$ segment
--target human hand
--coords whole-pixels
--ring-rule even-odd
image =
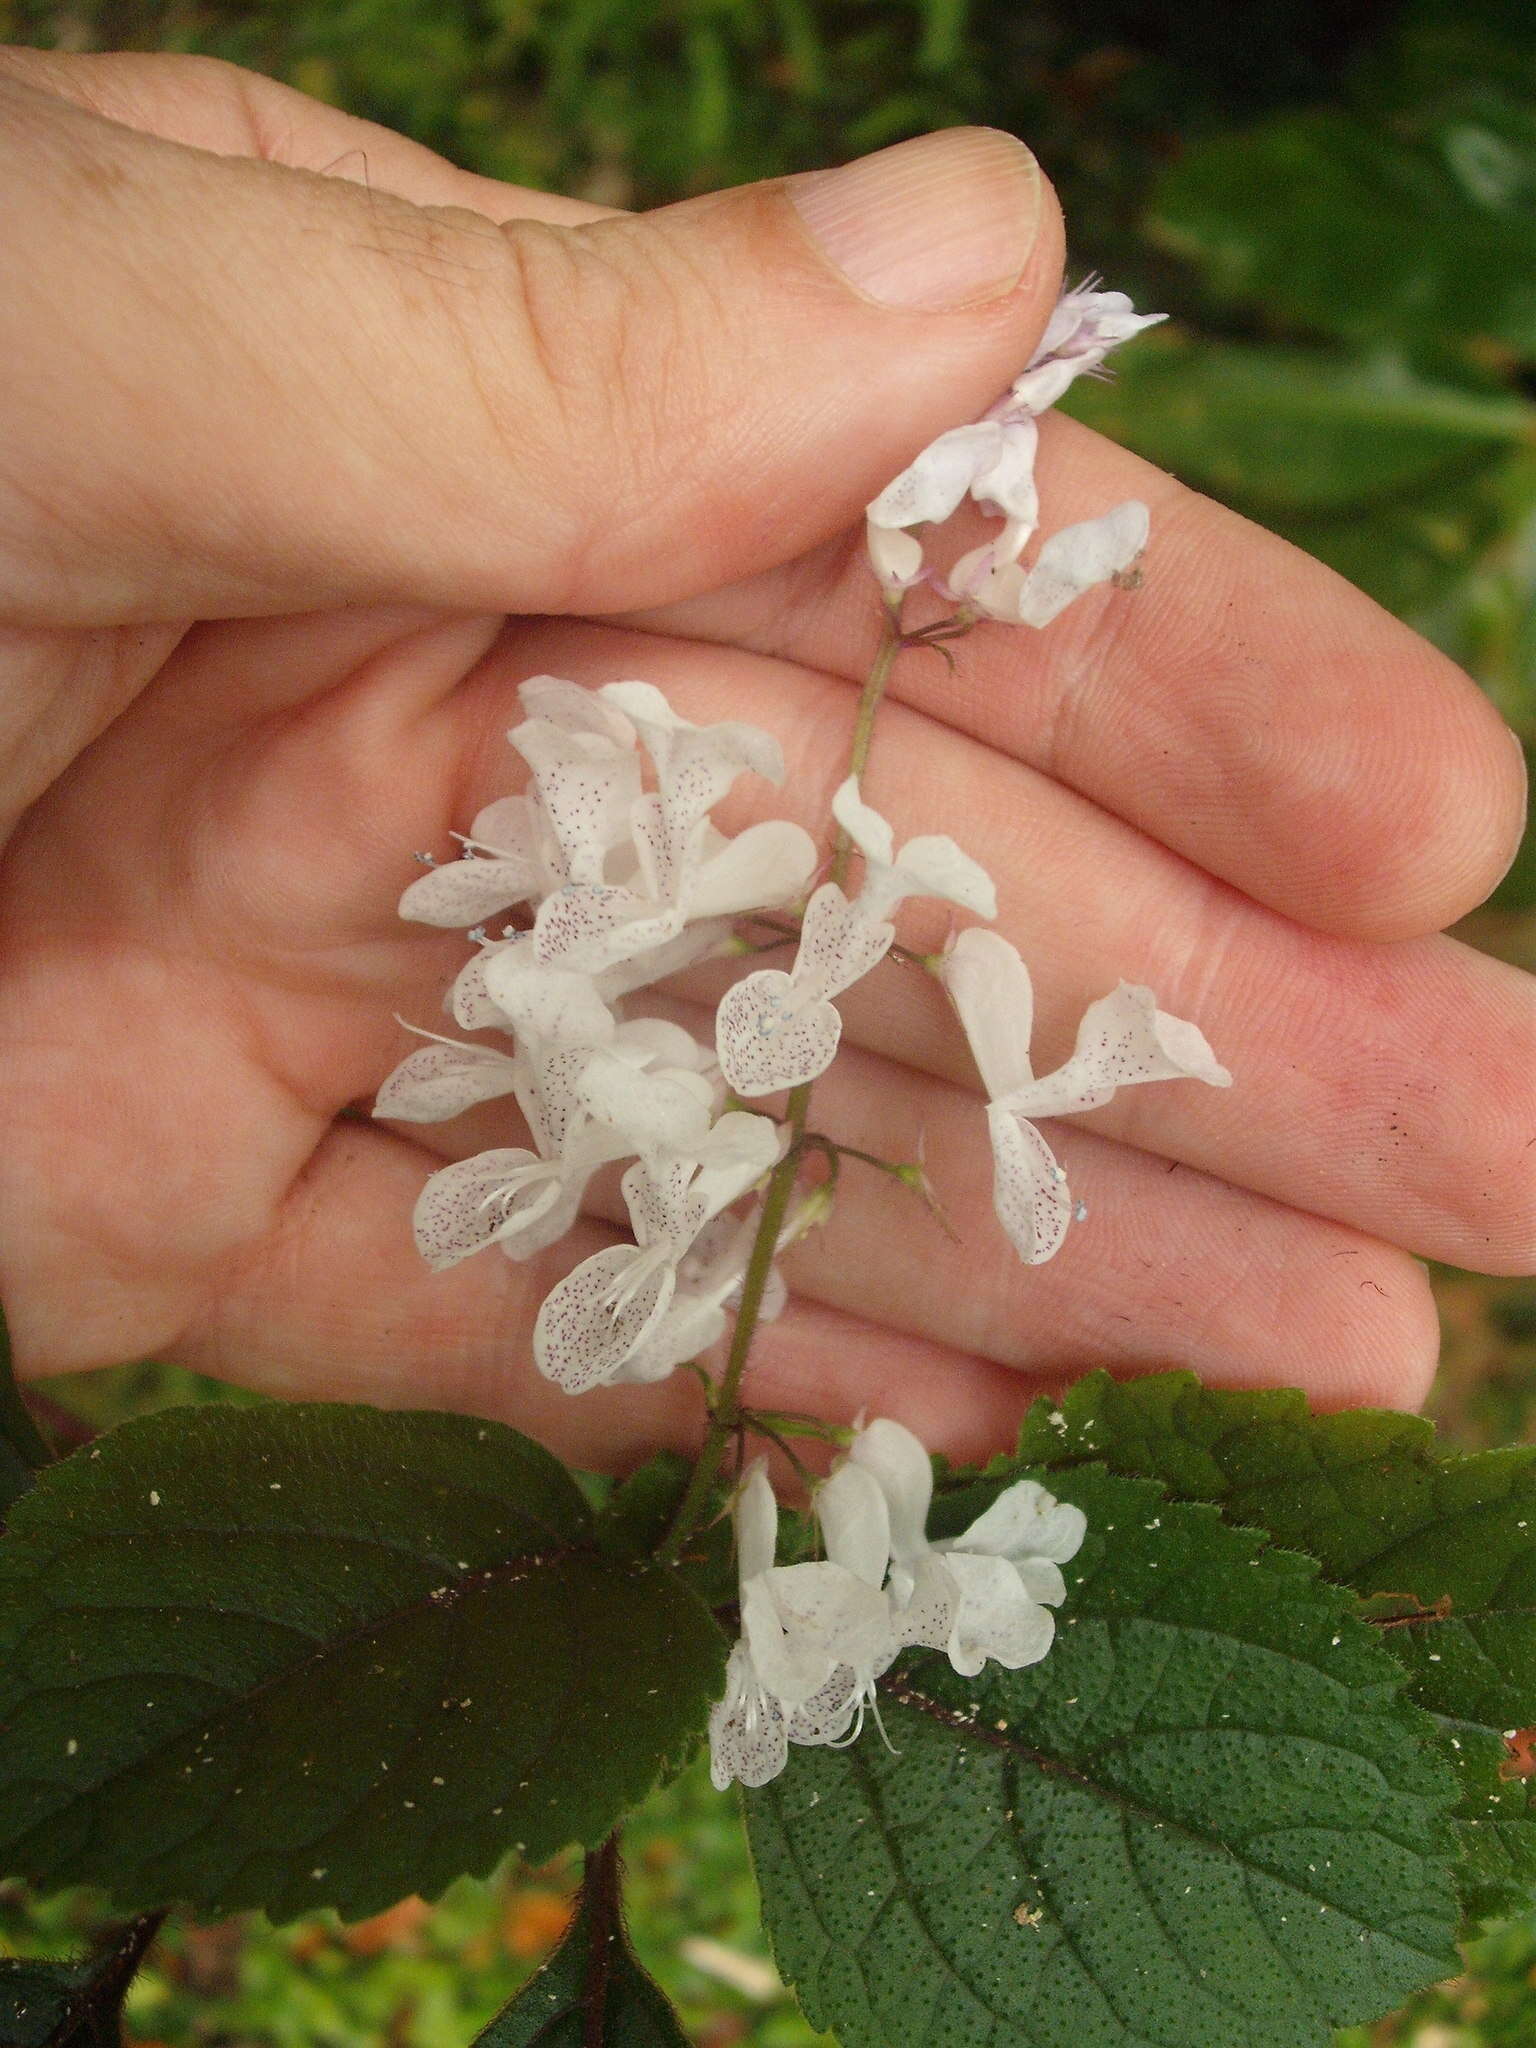
[[[506,1130],[491,1112],[403,1135],[350,1118],[405,1049],[393,1012],[429,1025],[463,943],[396,919],[413,847],[436,848],[507,780],[516,683],[532,672],[654,679],[688,717],[744,716],[775,731],[791,762],[782,808],[819,830],[879,614],[854,526],[860,507],[934,432],[979,413],[1025,359],[1055,297],[1062,251],[1054,203],[1004,142],[974,135],[921,145],[873,291],[925,304],[895,309],[844,285],[779,186],[713,197],[634,221],[465,176],[411,145],[228,68],[170,59],[61,59],[14,51],[0,72],[7,292],[0,306],[0,581],[10,839],[0,877],[0,1280],[24,1369],[38,1374],[157,1352],[272,1391],[467,1408],[512,1419],[579,1461],[609,1465],[698,1429],[687,1379],[568,1400],[531,1371],[527,1331],[552,1279],[604,1238],[601,1218],[527,1268],[488,1254],[434,1277],[411,1249],[410,1207],[427,1171]],[[1122,974],[1201,1025],[1236,1078],[1232,1090],[1133,1089],[1058,1140],[1092,1217],[1049,1267],[1020,1269],[991,1222],[982,1128],[958,1036],[934,988],[892,967],[846,1002],[850,1055],[817,1090],[815,1122],[889,1156],[925,1152],[957,1241],[900,1190],[847,1175],[836,1218],[789,1262],[796,1304],[760,1337],[753,1400],[844,1417],[873,1398],[937,1446],[976,1452],[1007,1435],[1029,1391],[1089,1365],[1191,1364],[1212,1380],[1302,1383],[1320,1403],[1418,1400],[1435,1355],[1434,1305],[1411,1251],[1501,1272],[1533,1262],[1536,1009],[1529,979],[1432,934],[1486,892],[1516,843],[1523,771],[1498,718],[1466,678],[1329,572],[1068,421],[1045,421],[1040,479],[1053,526],[1138,495],[1153,511],[1144,589],[1091,595],[1042,635],[983,627],[955,655],[904,658],[867,787],[900,830],[951,830],[1000,880],[1001,925],[1034,966],[1047,1042]],[[844,256],[889,160],[820,205],[822,234]],[[943,257],[972,262],[960,309],[944,310]]]

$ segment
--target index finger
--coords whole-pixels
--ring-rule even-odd
[[[1091,591],[1044,630],[986,624],[951,646],[955,667],[913,650],[897,662],[891,690],[914,707],[1047,773],[1271,908],[1318,929],[1378,940],[1434,932],[1480,902],[1510,863],[1523,825],[1526,780],[1519,745],[1487,698],[1452,662],[1321,563],[1067,417],[1042,420],[1039,478],[1046,533],[1137,497],[1151,508],[1151,532],[1139,589]],[[799,563],[635,623],[747,647],[862,682],[878,640],[879,606],[860,542],[847,540]],[[935,538],[931,552],[943,564],[996,528],[981,522]]]

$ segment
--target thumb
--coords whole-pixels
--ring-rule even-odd
[[[946,130],[843,168],[572,227],[431,206],[262,161],[216,156],[125,128],[31,87],[0,80],[0,267],[15,286],[0,298],[0,609],[16,624],[104,624],[185,616],[228,616],[400,599],[469,610],[604,611],[673,600],[787,559],[839,529],[934,434],[983,410],[1022,365],[1056,298],[1062,259],[1055,201],[1025,148],[993,130]]]

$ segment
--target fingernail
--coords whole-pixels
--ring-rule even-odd
[[[798,175],[787,184],[792,203],[821,251],[858,291],[883,304],[907,310],[942,310],[998,298],[1017,284],[1034,246],[1041,214],[1041,181],[1035,159],[1022,143],[998,130],[960,127],[902,143],[835,170]]]

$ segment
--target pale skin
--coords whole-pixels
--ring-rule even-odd
[[[693,1379],[569,1398],[536,1378],[526,1340],[543,1291],[612,1233],[613,1207],[528,1267],[489,1253],[434,1277],[411,1248],[411,1203],[440,1159],[517,1139],[500,1106],[439,1127],[379,1127],[357,1114],[409,1044],[394,1014],[432,1027],[464,943],[395,918],[413,862],[516,780],[503,736],[528,673],[654,680],[690,718],[750,717],[784,742],[787,789],[744,788],[726,822],[786,813],[821,833],[880,618],[858,537],[859,509],[936,431],[980,413],[1026,359],[1061,281],[1062,230],[1047,188],[1020,274],[956,310],[893,310],[847,288],[775,186],[628,219],[468,176],[413,145],[255,78],[200,61],[0,53],[0,677],[0,1124],[0,1283],[24,1372],[34,1376],[154,1354],[281,1394],[461,1408],[514,1421],[575,1460],[622,1469],[656,1444],[696,1442],[701,1408]],[[1042,1067],[1061,1057],[1083,1005],[1125,976],[1204,1029],[1236,1085],[1141,1087],[1051,1135],[1091,1213],[1050,1266],[1021,1269],[990,1217],[984,1126],[963,1041],[934,984],[892,964],[844,1000],[849,1052],[817,1088],[811,1126],[888,1157],[924,1155],[957,1237],[908,1194],[850,1163],[834,1222],[791,1257],[792,1308],[760,1337],[748,1398],[844,1420],[866,1406],[961,1454],[1005,1442],[1032,1391],[1087,1368],[1188,1364],[1223,1384],[1302,1384],[1319,1404],[1419,1402],[1437,1349],[1424,1257],[1506,1274],[1536,1265],[1536,988],[1440,932],[1487,893],[1518,843],[1525,788],[1514,741],[1467,678],[1327,570],[1066,419],[1042,431],[1041,496],[1052,528],[1137,495],[1152,507],[1144,587],[1094,592],[1043,635],[1000,627],[899,663],[866,792],[905,835],[947,829],[998,878],[1001,926],[1035,971]],[[1016,168],[979,138],[973,179],[994,197]],[[903,936],[936,944],[945,926],[917,914]],[[715,969],[676,998],[697,1006],[722,984]]]

